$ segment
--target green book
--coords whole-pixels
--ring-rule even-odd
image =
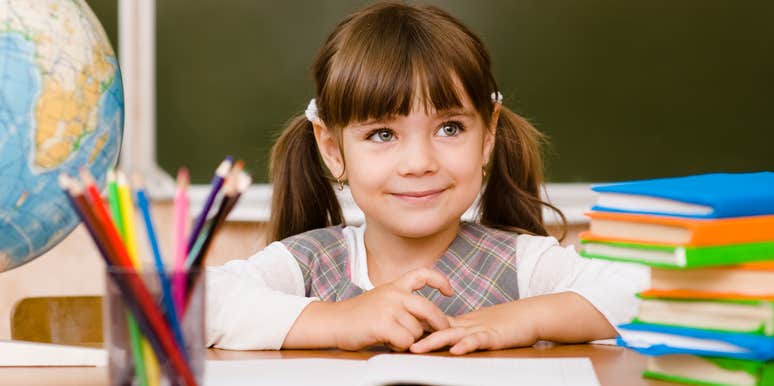
[[[589,258],[595,258],[627,262],[633,262],[661,268],[687,268],[732,265],[759,261],[774,260],[774,241],[759,242],[710,246],[687,246],[610,241],[586,238],[581,240],[583,247],[579,255]]]
[[[643,377],[648,378],[692,385],[711,386],[774,386],[774,362],[764,362],[726,358],[718,358],[679,354],[648,357],[648,362]]]

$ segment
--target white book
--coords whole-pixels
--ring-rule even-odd
[[[584,244],[583,251],[587,254],[615,260],[634,260],[645,263],[650,263],[667,264],[673,266],[682,267],[686,265],[687,260],[685,247],[678,246],[670,250],[664,249],[651,249],[641,248],[589,241]]]
[[[107,354],[105,349],[76,346],[9,340],[0,340],[0,367],[19,366],[107,366]]]
[[[341,386],[376,386],[408,383],[412,384],[454,386],[536,385],[547,386],[599,386],[592,364],[588,358],[483,358],[426,356],[409,354],[379,354],[367,360],[330,359],[271,359],[224,361],[207,361],[205,365],[205,384],[214,384],[227,386],[248,385],[288,386],[292,385]]]
[[[635,212],[660,213],[674,215],[680,215],[685,216],[692,215],[696,216],[707,215],[711,215],[714,211],[713,207],[706,205],[702,205],[664,198],[642,195],[605,192],[599,195],[597,202],[597,206],[613,209]]]
[[[653,298],[645,298],[640,304],[637,318],[640,322],[670,325],[745,333],[759,331],[768,336],[774,336],[774,302],[766,301],[730,302],[726,301],[686,299],[677,300]]]

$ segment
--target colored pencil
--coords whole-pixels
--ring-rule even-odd
[[[209,246],[218,228],[225,220],[226,213],[226,208],[230,206],[229,202],[233,199],[237,192],[237,183],[241,170],[235,173],[231,172],[224,185],[224,193],[221,199],[218,210],[212,219],[208,220],[203,230],[200,234],[194,246],[189,252],[186,262],[186,268],[189,272],[190,279],[190,269],[198,264],[198,262]]]
[[[173,273],[173,291],[176,309],[179,315],[182,313],[184,304],[186,279],[185,270],[185,264],[187,253],[186,232],[186,228],[188,221],[189,199],[188,194],[189,176],[187,168],[182,168],[178,171],[177,180],[177,188],[174,200],[174,211],[175,227],[174,231],[175,243],[175,255]]]
[[[204,205],[195,222],[188,240],[186,255],[188,255],[193,247],[206,221],[215,199],[219,191],[223,184],[224,179],[231,169],[232,163],[232,159],[230,156],[223,160],[216,170],[210,185],[211,187],[207,198]]]
[[[117,178],[119,205],[123,222],[124,235],[123,240],[129,254],[132,264],[137,271],[143,272],[143,263],[139,257],[138,246],[136,238],[135,211],[130,189],[128,181],[124,173],[117,171]],[[141,341],[142,350],[145,361],[145,369],[147,376],[149,386],[159,386],[159,381],[160,373],[157,359],[152,350],[147,339],[143,338]]]
[[[108,182],[108,193],[109,203],[111,211],[112,216],[118,228],[119,233],[124,236],[123,222],[120,204],[118,196],[118,186],[116,180],[116,176],[115,171],[111,169],[108,172],[107,178]]]
[[[124,241],[132,264],[138,271],[142,271],[143,263],[139,257],[136,237],[135,216],[134,204],[132,198],[130,188],[125,174],[117,171],[118,190],[119,206],[120,206],[125,234]]]
[[[110,247],[105,234],[96,224],[98,223],[92,212],[88,209],[89,205],[87,200],[83,193],[83,187],[75,180],[63,173],[58,178],[60,187],[64,190],[74,209],[94,241],[100,253],[108,264],[112,264],[112,257],[114,253]]]
[[[121,294],[128,294],[130,290],[125,277],[110,269],[115,266],[114,256],[115,250],[111,248],[106,236],[98,221],[91,210],[80,183],[64,174],[59,175],[59,184],[66,193],[76,212],[94,241],[107,266],[107,271],[112,281],[119,286]],[[139,382],[143,384],[147,382],[144,365],[141,354],[140,339],[140,329],[148,336],[153,333],[151,327],[146,323],[138,324],[132,315],[138,315],[142,312],[136,302],[123,296],[125,305],[130,310],[126,312],[127,324],[131,340],[130,344],[135,358],[135,368]],[[140,359],[136,359],[135,353],[140,353]]]
[[[127,276],[126,272],[118,272],[113,269],[117,266],[115,248],[113,248],[104,229],[92,210],[84,192],[83,186],[76,180],[64,174],[59,175],[59,184],[66,193],[77,214],[90,234],[107,266],[107,271],[111,279],[119,288],[125,304],[130,311],[131,315],[143,316],[144,311],[137,299],[133,296],[134,288],[130,282],[129,278],[137,279],[136,275],[132,276]],[[137,325],[145,336],[155,336],[153,328],[147,319],[140,317],[137,321]],[[142,366],[141,362],[136,366]],[[139,381],[145,381],[142,377]]]
[[[146,363],[144,351],[147,352],[147,348],[144,350],[141,335],[136,321],[127,310],[126,316],[129,339],[132,357],[134,361],[135,371],[139,382],[141,386],[148,385],[148,376],[146,368]],[[120,204],[119,191],[115,172],[111,169],[108,173],[108,200],[114,221],[122,238],[126,241],[126,237],[122,209]],[[147,347],[147,341],[145,345]]]
[[[176,345],[169,327],[152,297],[132,266],[127,250],[121,241],[116,228],[109,217],[90,173],[85,168],[80,171],[86,187],[86,192],[95,216],[100,226],[105,228],[108,243],[113,247],[116,253],[115,258],[115,265],[125,269],[127,273],[126,300],[136,302],[138,306],[138,312],[134,315],[141,324],[146,324],[152,333],[146,335],[151,341],[157,353],[164,354],[169,360],[169,364],[176,374],[180,376],[186,384],[195,385],[196,381],[188,364],[182,354],[182,349]]]
[[[225,221],[227,217],[236,205],[243,194],[248,190],[252,183],[252,178],[249,174],[242,172],[238,178],[236,192],[232,199],[227,202],[223,212],[224,214],[220,219],[221,224]]]
[[[225,221],[224,210],[227,206],[234,206],[227,203],[237,194],[239,177],[243,172],[244,162],[239,159],[234,165],[224,180],[222,189],[223,193],[217,210],[214,216],[206,222],[191,250],[188,251],[188,255],[186,259],[186,269],[190,268],[195,260],[201,255],[209,244],[208,240],[212,240],[213,231]]]
[[[207,231],[201,235],[190,254],[187,261],[187,284],[191,289],[196,282],[201,274],[201,267],[204,266],[204,262],[211,244],[217,232],[225,221],[228,215],[235,206],[241,196],[250,187],[252,180],[248,174],[240,170],[237,176],[229,179],[227,187],[217,213],[213,219],[207,223]],[[192,291],[186,292],[186,308],[191,296]]]
[[[186,347],[172,296],[171,286],[166,274],[153,222],[151,215],[149,202],[141,182],[138,178],[134,185],[136,189],[137,203],[143,217],[147,235],[153,254],[155,265],[162,291],[163,303],[165,307],[168,320],[173,330],[179,346],[183,348]],[[183,354],[187,357],[187,352],[183,349]]]

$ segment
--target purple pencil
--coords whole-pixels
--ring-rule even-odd
[[[231,156],[227,156],[219,165],[211,182],[211,188],[205,204],[195,222],[189,237],[186,253],[186,257],[189,254],[195,243],[202,229],[216,197],[223,184],[225,178],[231,168],[233,160]]]

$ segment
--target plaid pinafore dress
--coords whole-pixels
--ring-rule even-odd
[[[433,268],[447,276],[454,291],[452,296],[446,297],[436,289],[427,286],[415,292],[434,302],[446,315],[457,316],[484,307],[508,302],[518,299],[516,261],[516,234],[486,227],[476,223],[462,223],[459,233]],[[317,297],[324,301],[340,301],[359,295],[365,291],[350,280],[349,252],[341,225],[313,230],[281,240],[298,263],[303,275],[307,297]]]

